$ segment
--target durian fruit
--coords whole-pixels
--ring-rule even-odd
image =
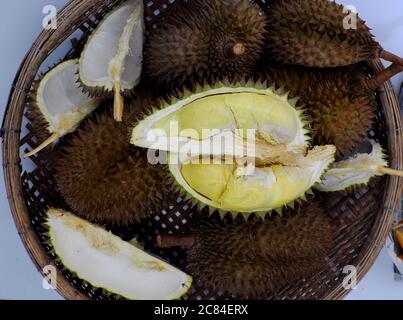
[[[252,73],[255,64],[263,53],[266,23],[266,17],[254,1],[244,0],[194,0],[190,1],[182,0],[175,4],[175,8],[150,34],[145,47],[145,59],[144,63],[145,73],[151,80],[153,84],[170,89],[180,88],[185,85],[190,87],[196,82],[201,83],[205,81],[228,78],[235,79],[240,79]]]
[[[403,171],[396,170],[388,168],[388,162],[385,160],[386,156],[380,144],[372,140],[368,140],[372,148],[371,153],[359,153],[352,157],[345,160],[334,163],[330,169],[326,173],[321,183],[317,184],[315,187],[318,191],[327,192],[343,191],[350,188],[368,184],[373,177],[387,175],[403,176]]]
[[[311,121],[312,134],[314,144],[320,145],[325,144],[332,144],[336,146],[338,155],[346,154],[352,150],[367,137],[368,132],[372,127],[376,112],[376,102],[374,94],[360,81],[365,78],[364,71],[357,66],[322,70],[290,66],[266,66],[262,77],[290,91],[290,96],[296,96],[300,98],[299,103],[305,106],[307,115]]]
[[[55,209],[48,209],[46,227],[48,231],[49,241],[53,248],[59,262],[78,277],[96,288],[101,288],[111,294],[116,294],[127,299],[138,300],[167,300],[178,299],[188,291],[192,283],[192,277],[161,260],[148,254],[136,246],[122,240],[118,237],[98,226],[92,224],[75,216],[70,213]]]
[[[266,86],[258,83],[231,85],[220,84],[215,87],[202,88],[156,110],[136,125],[132,131],[131,142],[136,146],[158,150],[169,151],[168,159],[170,173],[176,181],[176,188],[187,198],[196,200],[200,208],[205,206],[225,212],[242,213],[245,217],[254,212],[263,217],[272,210],[280,210],[287,205],[292,205],[317,183],[330,164],[334,161],[335,147],[331,145],[317,147],[307,152],[308,138],[302,111],[294,107],[294,101],[288,99],[286,94],[281,94]]]
[[[144,23],[144,12],[143,1],[139,0],[128,0],[116,8],[103,19],[88,40],[82,52],[79,63],[79,78],[83,86],[84,90],[95,96],[104,96],[114,93],[114,119],[121,122],[124,104],[122,93],[127,95],[138,84],[142,69],[144,33],[145,28]]]
[[[186,270],[197,280],[207,287],[217,290],[224,290],[237,297],[258,298],[264,298],[277,289],[314,274],[326,263],[326,256],[332,242],[332,232],[328,218],[323,209],[314,203],[308,206],[300,207],[292,213],[283,217],[277,216],[263,222],[256,219],[245,222],[235,221],[231,223],[225,222],[215,218],[197,217],[192,229],[192,233],[188,235],[173,235],[163,234],[157,237],[157,244],[162,247],[181,246],[187,247]]]
[[[81,121],[89,114],[97,108],[101,101],[98,99],[94,99],[82,92],[77,83],[78,60],[68,60],[57,65],[39,78],[34,84],[33,93],[30,97],[28,116],[29,120],[33,123],[33,127],[41,141],[40,145],[25,155],[26,158],[34,155],[48,146],[58,141],[61,137],[74,130]]]
[[[95,222],[107,222],[114,225],[125,225],[138,221],[153,212],[161,210],[172,197],[172,192],[166,178],[166,172],[161,165],[151,165],[144,150],[131,146],[129,142],[129,131],[127,123],[134,121],[141,113],[142,107],[152,100],[138,91],[130,107],[125,113],[125,122],[115,122],[110,112],[99,114],[87,120],[85,124],[60,148],[55,160],[55,172],[54,177],[59,191],[67,203],[73,210],[89,220]]]
[[[364,61],[380,58],[403,65],[403,59],[384,50],[374,38],[369,29],[361,18],[355,15],[357,25],[350,27],[348,13],[344,6],[328,0],[281,0],[273,3],[269,6],[268,33],[267,45],[271,53],[270,57],[283,63],[302,65],[312,67],[333,67],[349,65]]]

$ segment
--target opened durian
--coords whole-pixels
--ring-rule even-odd
[[[372,140],[368,140],[372,149],[370,153],[359,153],[348,159],[334,163],[330,169],[326,173],[322,182],[315,187],[318,191],[327,192],[343,191],[350,188],[368,184],[373,177],[387,175],[403,176],[403,171],[396,170],[388,168],[388,163],[386,160],[386,156],[380,144]]]
[[[403,65],[403,59],[382,49],[380,45],[374,38],[364,21],[355,14],[349,12],[344,6],[328,0],[278,0],[269,6],[268,33],[268,47],[271,52],[271,58],[284,63],[295,64],[313,67],[331,67],[344,66],[374,59],[381,58]]]
[[[201,281],[204,286],[218,290],[227,291],[236,297],[263,298],[269,296],[270,292],[293,282],[312,275],[325,264],[327,252],[331,245],[332,233],[328,218],[323,210],[316,203],[301,207],[283,217],[277,216],[262,222],[256,219],[246,222],[235,221],[230,223],[221,221],[215,216],[209,218],[198,216],[192,227],[192,233],[187,235],[174,235],[162,234],[157,239],[158,245],[162,247],[181,246],[187,247],[186,270],[197,280]]]
[[[114,118],[118,121],[122,121],[122,116],[124,103],[122,93],[127,94],[138,84],[142,68],[144,32],[144,14],[143,1],[139,0],[128,0],[119,6],[106,16],[100,23],[87,42],[80,57],[79,68],[79,77],[84,89],[94,96],[103,96],[106,94],[114,93]]]
[[[191,87],[194,83],[226,78],[240,79],[252,73],[255,64],[263,51],[266,22],[266,16],[255,3],[248,0],[195,0],[189,1],[183,0],[177,2],[173,11],[151,32],[145,47],[145,72],[152,82],[169,89],[181,87],[185,85]]]
[[[165,169],[158,165],[152,165],[148,162],[146,152],[130,145],[128,123],[135,121],[140,114],[143,106],[154,100],[138,91],[130,106],[125,113],[125,122],[115,122],[110,112],[99,114],[87,120],[85,124],[60,148],[55,160],[55,179],[59,191],[69,206],[75,211],[90,221],[99,222],[107,222],[114,225],[125,225],[138,221],[153,212],[161,210],[172,197],[172,192],[167,181]]]
[[[77,83],[78,79],[77,75],[78,69],[78,60],[69,60],[59,64],[40,77],[35,83],[33,92],[29,106],[28,117],[33,124],[34,129],[41,140],[39,146],[25,155],[26,158],[34,155],[48,146],[54,143],[59,139],[76,128],[78,124],[100,104],[100,100],[91,98],[86,94],[82,92]]]
[[[183,272],[163,261],[148,254],[136,246],[122,240],[118,237],[98,226],[94,225],[67,212],[55,209],[48,209],[46,226],[48,230],[49,240],[51,244],[59,262],[79,278],[87,282],[96,288],[101,288],[112,294],[116,294],[125,298],[135,300],[167,300],[178,299],[188,291],[192,283],[192,278]]]
[[[264,85],[251,83],[239,86],[219,85],[215,88],[203,88],[157,110],[138,123],[132,131],[131,143],[140,147],[168,151],[169,169],[183,195],[196,199],[201,207],[206,206],[226,212],[243,213],[247,215],[254,212],[263,217],[271,210],[278,210],[287,205],[293,205],[294,201],[302,198],[321,177],[330,164],[334,161],[335,147],[330,145],[317,147],[307,152],[308,139],[302,112],[293,106],[294,101],[287,99],[287,95],[281,95]]]

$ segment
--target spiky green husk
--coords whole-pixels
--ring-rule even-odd
[[[187,270],[197,279],[207,286],[219,290],[225,290],[237,297],[264,298],[268,296],[271,291],[311,275],[318,270],[325,262],[326,255],[331,244],[332,233],[326,213],[316,204],[312,204],[288,213],[284,218],[278,216],[263,222],[255,219],[246,223],[238,221],[231,223],[221,222],[217,219],[198,217],[193,228],[195,239],[194,245],[187,251]]]
[[[313,67],[332,67],[349,65],[379,57],[381,49],[363,20],[357,16],[357,29],[345,28],[343,24],[348,18],[343,6],[332,1],[314,0],[279,0],[269,7],[268,34],[268,46],[271,53],[271,58],[284,63],[303,65]]]
[[[311,125],[314,145],[335,144],[339,155],[346,154],[352,150],[367,137],[367,133],[372,127],[376,110],[376,103],[374,94],[365,87],[362,82],[366,75],[359,66],[331,69],[309,69],[301,67],[285,66],[269,66],[264,67],[263,77],[290,90],[290,96],[296,96],[300,97],[299,103],[305,106]]]
[[[125,115],[125,122],[117,123],[109,112],[97,115],[89,120],[69,139],[68,143],[59,150],[55,163],[55,179],[60,192],[70,207],[84,217],[94,222],[106,222],[116,225],[126,225],[138,221],[153,212],[159,211],[174,197],[166,181],[166,173],[160,166],[148,164],[147,151],[130,146],[128,125],[139,117],[147,104],[152,104],[153,99],[145,97],[138,93]]]
[[[145,73],[153,82],[169,90],[181,87],[185,85],[189,86],[207,81],[220,80],[225,78],[238,79],[252,73],[253,69],[263,50],[266,18],[259,8],[248,0],[194,0],[192,1],[182,1],[176,4],[175,8],[158,26],[150,35],[145,48]],[[232,43],[242,43],[246,49],[245,53],[237,56],[229,56],[224,53],[224,47]]]

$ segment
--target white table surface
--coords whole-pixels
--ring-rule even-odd
[[[68,1],[62,0],[2,0],[0,6],[0,39],[1,43],[0,56],[0,115],[4,113],[11,84],[23,58],[42,28],[42,20],[45,15],[42,11],[43,7],[50,4],[60,8]],[[42,289],[42,278],[35,268],[23,246],[17,232],[10,212],[1,171],[0,194],[0,299],[62,299],[55,291]],[[403,0],[343,0],[342,3],[356,6],[360,14],[373,29],[373,33],[387,50],[403,56]],[[384,249],[373,267],[347,299],[403,299],[403,282],[394,282],[392,264]],[[403,75],[394,77],[393,82],[396,90],[403,79]]]

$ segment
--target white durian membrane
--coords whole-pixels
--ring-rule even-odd
[[[78,60],[69,60],[60,64],[47,73],[40,82],[35,97],[36,105],[48,124],[48,131],[52,135],[37,148],[26,154],[26,158],[33,155],[66,134],[74,130],[79,123],[100,104],[100,100],[91,98],[79,88],[77,72],[78,72]]]
[[[286,152],[306,147],[308,139],[302,112],[291,105],[286,95],[281,96],[274,93],[272,89],[261,89],[245,87],[219,87],[221,88],[207,90],[200,93],[196,93],[154,113],[139,123],[132,131],[131,143],[137,146],[152,149],[181,153],[185,150],[198,150],[192,155],[229,155],[236,156],[236,148],[245,148],[244,140],[248,138],[248,132],[255,131],[256,146],[256,153],[264,158],[264,154],[273,154],[273,148]],[[218,137],[226,138],[230,136],[235,140],[235,145],[224,145],[216,143]]]
[[[119,7],[106,16],[88,40],[80,59],[80,68],[79,72],[81,81],[88,87],[97,88],[115,92],[115,118],[121,120],[123,104],[121,100],[121,91],[133,89],[139,81],[142,68],[143,47],[144,37],[144,9],[142,0],[130,0],[125,2]]]
[[[184,164],[174,164],[172,160],[169,167],[172,174],[180,186],[189,194],[205,205],[226,212],[257,213],[261,212],[264,214],[272,210],[278,210],[287,205],[292,205],[294,201],[304,198],[306,192],[312,188],[320,179],[326,170],[334,160],[336,150],[334,146],[319,146],[308,152],[305,158],[308,165],[299,167],[278,164],[265,167],[257,167],[250,173],[245,174],[243,167],[236,163],[230,164],[194,164],[190,163]]]
[[[333,164],[332,168],[327,171],[322,182],[316,186],[316,190],[324,192],[330,192],[341,191],[353,186],[362,185],[366,185],[374,176],[382,176],[386,174],[397,175],[402,175],[402,172],[387,168],[388,162],[380,144],[372,140],[369,140],[372,146],[372,151],[369,153],[360,153],[346,160],[337,162]]]
[[[54,209],[49,209],[47,223],[49,230],[50,240],[58,257],[66,268],[75,273],[80,278],[88,282],[93,286],[105,289],[112,293],[118,294],[126,298],[136,300],[165,300],[178,299],[188,291],[192,282],[192,278],[186,274],[163,261],[152,256],[141,250],[139,246],[126,242],[109,232],[69,213]]]

